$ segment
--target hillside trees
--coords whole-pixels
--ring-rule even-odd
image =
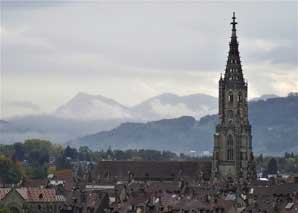
[[[3,183],[10,184],[14,184],[18,183],[21,179],[21,171],[13,161],[2,155],[0,155],[0,179],[1,179]]]

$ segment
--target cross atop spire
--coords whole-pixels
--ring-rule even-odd
[[[236,21],[235,12],[233,12],[233,18],[232,16],[233,22],[232,20],[231,25],[233,25],[233,29],[231,30],[236,31],[236,27],[237,21],[236,23],[235,19]]]
[[[242,71],[241,62],[238,47],[239,45],[237,40],[236,31],[236,26],[237,22],[236,21],[235,12],[233,12],[232,22],[231,23],[233,27],[232,32],[231,40],[229,44],[229,51],[227,63],[225,73],[225,75],[224,79],[228,81],[239,82],[244,83],[244,81]]]

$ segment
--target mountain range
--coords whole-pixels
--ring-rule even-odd
[[[173,118],[185,115],[189,115],[198,119],[207,114],[212,114],[216,112],[217,104],[217,98],[203,94],[195,94],[187,96],[180,96],[169,93],[165,93],[151,98],[133,107],[127,107],[113,100],[100,95],[91,95],[80,92],[73,98],[54,112],[51,114],[57,117],[81,120],[97,120],[120,119],[143,120],[141,121],[158,120],[168,118]]]
[[[213,144],[213,136],[217,120],[217,115],[213,115],[202,117],[198,122],[195,118],[188,116],[172,119],[165,119],[158,121],[143,123],[134,123],[130,122],[122,124],[118,127],[109,131],[104,131],[82,137],[67,143],[76,146],[87,146],[93,149],[105,149],[109,148],[116,149],[131,149],[140,148],[164,150],[170,150],[176,152],[183,152],[188,153],[192,150],[200,154],[205,153],[211,153]],[[253,101],[249,103],[249,118],[252,125],[253,135],[253,149],[256,154],[281,155],[285,152],[294,152],[298,153],[298,95],[293,93],[287,97],[269,98],[265,100]]]
[[[24,140],[30,138],[41,138],[50,140],[56,143],[63,143],[71,139],[96,132],[106,130],[110,130],[127,121],[131,122],[135,121],[143,122],[168,118],[172,118],[187,115],[193,116],[197,119],[207,114],[211,114],[216,111],[217,103],[217,98],[208,95],[200,94],[196,94],[188,96],[180,96],[168,93],[153,97],[133,107],[127,107],[113,100],[100,95],[92,95],[80,92],[70,100],[58,108],[53,112],[46,114],[40,114],[20,116],[7,119],[8,123],[0,124],[0,143],[6,144]]]
[[[55,143],[63,143],[67,142],[75,146],[87,145],[95,149],[111,148],[143,148],[166,149],[179,152],[188,152],[195,149],[198,153],[210,153],[212,149],[213,134],[216,123],[217,98],[202,94],[198,94],[187,96],[180,96],[173,94],[163,94],[152,98],[132,107],[127,107],[117,102],[102,96],[96,96],[80,93],[50,114],[43,114],[17,117],[4,120],[0,120],[0,144],[7,144],[32,138],[48,139]],[[249,116],[253,129],[254,146],[255,152],[277,154],[281,151],[290,151],[296,149],[298,126],[297,122],[298,108],[297,93],[293,93],[286,97],[280,97],[273,95],[265,95],[249,102]]]

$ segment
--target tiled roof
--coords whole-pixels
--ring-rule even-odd
[[[0,188],[0,200],[2,200],[10,190],[10,188]]]
[[[64,202],[65,200],[64,196],[60,195],[56,195],[56,193],[55,189],[49,189],[35,188],[27,187],[29,188],[22,187],[24,188],[16,188],[15,190],[19,193],[22,198],[28,202]],[[0,188],[0,198],[2,199],[13,189],[8,188]]]
[[[71,169],[67,169],[63,170],[57,171],[54,173],[54,180],[60,180],[64,181],[64,187],[66,191],[71,191],[74,185],[74,181],[73,179],[74,175]]]
[[[35,187],[46,186],[48,181],[47,179],[34,179],[26,178],[23,183],[22,186],[25,187]]]
[[[97,165],[97,172],[100,177],[104,177],[108,175],[111,177],[122,178],[127,178],[129,173],[133,173],[134,178],[141,178],[145,177],[156,178],[171,178],[179,176],[188,177],[194,177],[198,176],[202,171],[208,176],[210,176],[211,168],[211,161],[99,161]]]

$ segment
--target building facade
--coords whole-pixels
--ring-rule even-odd
[[[0,208],[5,208],[9,209],[10,213],[40,213],[44,212],[49,213],[59,213],[60,207],[64,205],[65,200],[64,196],[56,194],[56,189],[36,188],[38,187],[33,188],[27,187],[29,188],[0,188]]]
[[[231,40],[229,44],[229,50],[227,63],[225,71],[224,77],[221,76],[219,82],[219,120],[214,137],[214,146],[212,168],[212,174],[214,178],[238,178],[242,177],[246,179],[254,178],[255,174],[255,169],[252,148],[252,143],[251,126],[248,119],[247,88],[247,84],[244,79],[242,69],[238,46],[239,46],[236,33],[236,18],[234,12],[231,24],[232,26],[232,33]]]

